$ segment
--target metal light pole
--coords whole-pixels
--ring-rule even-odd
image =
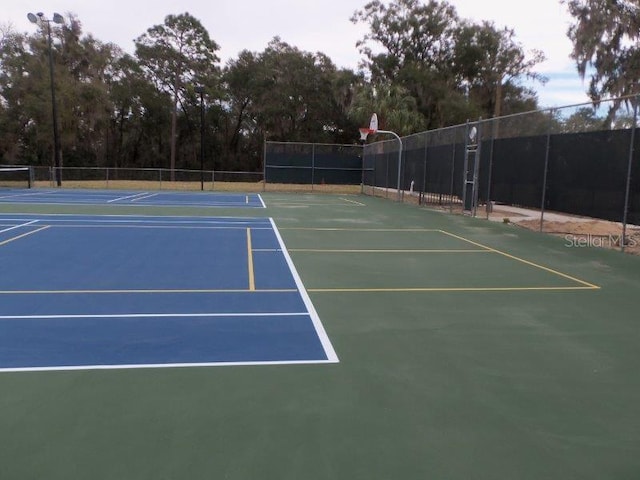
[[[201,191],[204,191],[204,150],[205,152],[204,143],[205,122],[204,99],[204,87],[200,86],[196,86],[194,90],[200,95],[200,159],[201,181]]]
[[[49,64],[50,82],[52,105],[53,132],[54,138],[54,174],[57,186],[61,186],[61,150],[58,127],[58,118],[57,105],[55,93],[54,68],[52,49],[52,42],[50,20],[46,19],[42,11],[35,14],[29,12],[27,16],[30,22],[36,24],[46,25],[47,30],[48,50]],[[59,13],[54,13],[53,18],[53,22],[59,24],[64,24],[64,18]]]

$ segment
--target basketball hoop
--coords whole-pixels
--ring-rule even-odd
[[[364,127],[365,128],[359,128],[360,134],[360,139],[362,142],[366,142],[368,135],[372,133],[372,130],[368,128]]]
[[[360,138],[362,142],[366,142],[368,135],[377,133],[378,129],[378,121],[377,114],[373,113],[370,120],[370,124],[368,128],[364,127],[359,129],[361,138]]]

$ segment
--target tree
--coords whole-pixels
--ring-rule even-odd
[[[242,135],[254,133],[271,140],[290,141],[312,141],[323,142],[334,141],[345,136],[354,140],[358,130],[347,117],[355,76],[352,71],[338,70],[326,55],[302,51],[275,37],[262,53],[241,52],[238,59],[230,62],[225,70],[224,78],[229,98],[228,113],[232,116],[229,146],[237,150]]]
[[[143,69],[132,56],[126,54],[118,57],[113,66],[111,75],[106,80],[113,111],[110,130],[111,147],[113,160],[107,164],[117,168],[121,166],[136,167],[153,167],[158,165],[158,159],[163,157],[166,149],[166,132],[170,127],[172,100],[168,94],[157,89],[145,75]]]
[[[491,112],[495,118],[503,115],[503,107],[510,96],[505,95],[505,90],[521,99],[535,96],[532,92],[520,86],[518,82],[523,78],[539,81],[544,84],[547,79],[533,70],[536,65],[544,61],[545,57],[541,51],[533,50],[529,59],[521,46],[515,39],[515,32],[509,28],[497,29],[493,23],[484,21],[479,24],[463,22],[457,31],[454,58],[461,83],[465,86],[471,99],[477,101],[484,112]]]
[[[562,121],[561,126],[563,133],[575,133],[602,130],[605,129],[605,118],[598,117],[594,108],[586,107],[581,107],[571,114],[569,117]]]
[[[532,70],[544,58],[541,52],[534,51],[530,59],[516,41],[514,32],[508,29],[498,30],[490,23],[473,24],[459,19],[454,7],[443,1],[431,0],[423,5],[417,0],[395,0],[388,5],[375,0],[353,15],[352,22],[368,24],[370,31],[358,44],[366,59],[363,65],[369,70],[373,84],[390,82],[403,87],[415,98],[418,110],[426,119],[428,128],[436,128],[461,122],[477,113],[487,116],[500,115],[505,99],[521,94],[521,100],[535,99],[530,90],[517,87],[521,78],[544,79]],[[527,102],[514,101],[512,105],[516,107]],[[382,48],[382,53],[373,48],[372,43]],[[508,89],[509,97],[504,94]]]
[[[33,77],[29,74],[33,61],[28,52],[28,40],[25,35],[17,33],[9,26],[3,26],[0,30],[0,163],[11,164],[17,163],[24,153],[23,135],[29,121],[25,111],[25,104],[34,104],[34,91],[29,96],[30,89],[28,83]]]
[[[454,7],[442,2],[432,0],[423,5],[417,0],[396,0],[387,6],[379,0],[375,0],[365,5],[364,9],[355,12],[351,19],[352,23],[366,23],[371,30],[356,44],[367,59],[364,64],[371,72],[374,82],[380,80],[394,80],[405,67],[416,63],[428,70],[442,70],[452,58],[455,28],[458,18]],[[376,53],[370,45],[371,42],[381,45],[385,51]]]
[[[401,135],[407,135],[424,130],[426,123],[425,119],[417,110],[415,98],[411,96],[407,90],[400,86],[389,84],[362,84],[357,91],[351,109],[351,114],[358,122],[360,126],[367,125],[373,111],[378,115],[380,129],[391,130]]]
[[[198,20],[188,13],[177,15],[167,15],[162,25],[156,25],[148,29],[146,33],[135,40],[136,56],[146,73],[159,89],[170,94],[173,99],[170,144],[170,159],[171,181],[175,180],[177,129],[178,121],[178,104],[186,111],[185,98],[187,94],[187,87],[196,83],[210,82],[211,77],[217,76],[218,70],[215,64],[220,61],[215,52],[220,48],[210,37],[208,32]]]
[[[91,35],[83,35],[81,22],[74,14],[68,14],[65,24],[57,31],[59,38],[58,66],[56,70],[56,78],[61,129],[61,141],[65,147],[65,165],[88,166],[104,165],[107,157],[108,147],[107,135],[112,114],[112,105],[109,97],[106,80],[111,74],[119,49],[113,44],[100,42]]]
[[[455,29],[458,19],[455,8],[444,2],[430,1],[424,5],[415,0],[396,0],[387,6],[378,0],[366,4],[364,9],[355,12],[351,19],[352,23],[366,23],[370,30],[357,44],[366,59],[362,65],[369,71],[373,85],[392,84],[403,87],[416,101],[418,110],[426,118],[426,128],[442,127],[441,120],[440,102],[450,93],[455,91],[456,87],[450,67],[453,59],[453,48],[455,40]],[[382,51],[377,51],[381,45]],[[378,47],[373,48],[372,43]]]
[[[640,33],[640,6],[637,1],[625,0],[562,0],[573,18],[573,22],[568,30],[568,36],[574,44],[571,57],[575,60],[578,72],[583,79],[589,74],[590,80],[588,94],[596,105],[606,96],[621,97],[640,94],[640,47],[639,43]],[[613,102],[609,110],[609,116],[611,119],[624,101],[619,98]]]

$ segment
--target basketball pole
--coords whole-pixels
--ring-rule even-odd
[[[373,113],[370,120],[370,124],[368,129],[362,128],[360,129],[361,139],[364,143],[369,133],[375,134],[379,133],[392,135],[399,141],[398,163],[398,168],[397,189],[398,201],[402,201],[401,188],[402,159],[403,143],[401,138],[396,132],[385,130],[378,130],[378,118],[376,113]]]
[[[398,201],[402,201],[401,192],[401,179],[402,163],[402,159],[403,143],[401,137],[396,133],[392,131],[382,130],[378,130],[374,133],[379,133],[392,135],[399,142],[398,163],[398,170],[397,189]]]

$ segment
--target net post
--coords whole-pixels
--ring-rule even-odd
[[[32,188],[33,182],[33,167],[27,166],[12,166],[8,167],[0,167],[0,187],[6,187],[12,189],[19,189]]]

